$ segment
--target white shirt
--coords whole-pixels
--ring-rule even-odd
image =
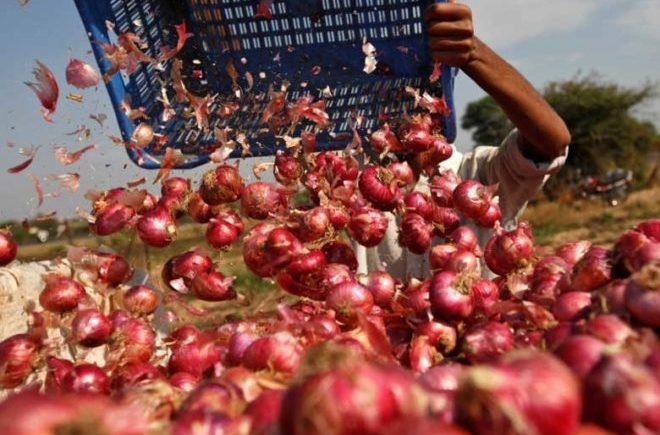
[[[550,162],[535,162],[523,156],[520,149],[521,135],[514,129],[499,147],[487,146],[476,147],[473,151],[463,154],[454,149],[452,157],[439,165],[443,169],[451,169],[462,179],[475,179],[488,186],[500,182],[497,194],[500,198],[500,206],[502,214],[501,224],[506,230],[515,226],[528,201],[540,191],[549,177],[561,169],[566,160],[567,152]],[[394,213],[386,212],[389,222],[384,240],[377,247],[369,248],[353,243],[359,265],[358,272],[363,274],[376,270],[386,270],[396,278],[405,279],[412,277],[425,278],[430,276],[430,272],[427,255],[416,255],[398,245],[398,226]],[[476,230],[482,248],[492,234],[492,230],[477,227],[469,222],[463,222]],[[428,179],[422,176],[414,190],[429,192]]]

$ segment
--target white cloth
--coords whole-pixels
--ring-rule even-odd
[[[479,146],[469,153],[463,154],[455,150],[451,158],[439,165],[443,169],[451,169],[462,179],[475,179],[486,185],[491,185],[499,182],[498,193],[502,215],[501,225],[506,229],[515,226],[529,199],[539,192],[549,177],[561,169],[566,160],[567,152],[550,162],[537,163],[522,155],[520,144],[522,137],[517,130],[513,130],[499,147],[487,146]],[[353,243],[359,264],[358,273],[365,273],[376,270],[386,270],[398,279],[419,278],[427,278],[430,274],[427,255],[415,255],[398,245],[398,229],[395,215],[388,212],[389,226],[384,239],[377,247],[369,248]],[[465,222],[476,231],[482,248],[492,234],[492,230],[483,229]],[[415,190],[429,192],[428,179],[421,177]]]

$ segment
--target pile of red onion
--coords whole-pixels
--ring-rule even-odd
[[[503,229],[496,185],[488,186],[436,168],[452,154],[440,132],[438,117],[418,113],[373,132],[366,142],[389,159],[373,158],[360,170],[359,146],[343,152],[314,152],[315,135],[309,132],[275,157],[271,180],[245,181],[236,165],[223,162],[206,172],[198,184],[176,176],[163,180],[160,198],[144,190],[120,188],[91,193],[90,229],[100,237],[131,230],[149,247],[162,248],[174,243],[184,218],[203,226],[206,245],[175,254],[162,267],[162,288],[128,284],[135,269],[120,255],[88,251],[72,260],[73,275],[47,275],[28,330],[0,341],[0,388],[14,391],[0,406],[0,427],[20,433],[84,432],[92,424],[111,434],[155,432],[307,435],[326,434],[476,433],[487,434],[660,433],[660,219],[647,220],[623,233],[611,248],[583,241],[541,251],[534,243],[533,230],[527,222]],[[212,321],[204,317],[209,303],[222,304],[230,311],[246,301],[239,287],[217,259],[239,246],[248,271],[279,286],[271,304]],[[431,272],[402,281],[382,269],[359,275],[355,245],[377,247],[388,233],[399,232],[392,240],[411,255],[424,256]],[[177,303],[199,319],[159,337],[153,322],[156,311]],[[0,232],[0,266],[13,260],[17,248],[8,232]],[[62,348],[75,350],[64,358],[47,334],[51,328],[63,332]],[[97,348],[106,353],[105,363],[91,364],[84,356]],[[308,106],[296,117],[318,116],[322,106]],[[477,229],[489,230],[492,236],[480,246]],[[275,102],[271,102],[270,124],[279,122]],[[429,178],[418,186],[414,169]],[[81,417],[82,397],[91,409]],[[133,425],[115,424],[130,418]]]

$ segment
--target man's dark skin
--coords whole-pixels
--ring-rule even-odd
[[[526,157],[534,161],[550,161],[564,153],[571,140],[570,134],[564,122],[537,91],[517,70],[498,55],[474,34],[471,8],[466,5],[451,2],[433,4],[424,12],[428,28],[430,50],[434,61],[459,68],[485,91],[492,96],[524,138],[521,151]]]

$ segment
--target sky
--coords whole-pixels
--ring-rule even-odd
[[[61,217],[73,216],[77,205],[88,210],[90,205],[82,196],[90,189],[105,189],[122,185],[129,180],[145,176],[151,181],[156,173],[143,171],[130,163],[123,148],[113,145],[106,135],[118,135],[119,131],[104,87],[79,92],[65,84],[64,71],[69,58],[73,56],[95,65],[89,43],[73,0],[31,0],[23,7],[18,0],[0,0],[0,58],[3,64],[0,79],[0,146],[4,156],[0,161],[0,220],[20,219],[54,211]],[[465,2],[473,9],[475,33],[524,74],[539,89],[550,81],[570,79],[578,74],[599,73],[603,79],[629,86],[660,81],[660,27],[656,24],[660,13],[660,0],[474,0]],[[45,123],[40,114],[38,101],[33,93],[23,82],[31,79],[36,58],[52,68],[60,85],[60,98],[53,124]],[[37,207],[34,189],[28,173],[42,177],[65,172],[81,173],[81,185],[77,193],[65,192],[58,198],[47,197],[41,207]],[[64,168],[53,159],[52,147],[59,144],[74,150],[93,142],[99,147],[88,153],[76,164]],[[459,75],[456,88],[457,114],[459,119],[468,103],[486,95],[464,75]],[[6,169],[24,161],[17,149],[31,145],[40,146],[36,159],[25,172],[9,175]],[[660,98],[638,109],[638,114],[660,126]],[[83,124],[92,129],[92,137],[82,143],[67,134]],[[465,150],[473,147],[469,132],[459,131],[456,147]],[[108,118],[103,129],[87,117],[92,113],[106,113]],[[82,105],[63,98],[70,92],[81,93],[85,99]],[[192,171],[172,173],[196,179],[206,167]],[[56,182],[42,181],[46,193],[58,190]],[[242,165],[247,172],[251,165]]]

